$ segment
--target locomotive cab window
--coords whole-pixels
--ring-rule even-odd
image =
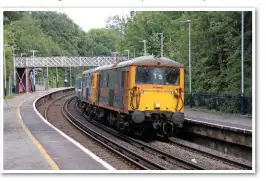
[[[148,84],[167,85],[179,85],[180,73],[179,68],[165,67],[150,67],[140,66],[136,68],[136,77],[135,82],[136,80],[136,84]]]

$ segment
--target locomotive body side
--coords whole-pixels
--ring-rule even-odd
[[[99,91],[99,106],[108,109],[115,111],[121,112],[125,112],[123,110],[124,106],[123,101],[123,96],[124,88],[122,84],[123,82],[122,74],[125,68],[126,67],[121,67],[123,68],[117,68],[105,70],[100,71],[99,74],[100,76],[99,85],[100,90]]]

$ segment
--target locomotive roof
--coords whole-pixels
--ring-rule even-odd
[[[121,67],[133,65],[158,65],[159,62],[161,66],[167,66],[180,67],[184,67],[184,65],[174,60],[164,57],[147,56],[143,56],[141,57],[135,58],[127,61],[121,62],[115,65],[115,67]]]
[[[83,74],[87,74],[88,73],[102,70],[106,70],[114,68],[124,67],[134,65],[158,65],[159,62],[161,66],[167,66],[180,67],[184,67],[184,65],[174,60],[164,57],[147,56],[143,56],[141,57],[136,58],[126,61],[120,62],[116,64],[106,65],[102,66],[92,69],[88,70],[83,72]]]

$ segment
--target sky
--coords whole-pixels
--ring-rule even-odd
[[[66,9],[62,9],[58,11],[67,14],[69,17],[71,19],[85,31],[87,31],[91,29],[92,28],[105,28],[105,20],[110,16],[116,15],[123,16],[129,15],[130,9],[122,8],[98,8],[100,9],[92,8],[70,8]]]

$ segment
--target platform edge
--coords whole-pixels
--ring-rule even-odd
[[[75,140],[68,136],[60,130],[59,129],[55,127],[44,118],[37,110],[35,105],[37,101],[43,97],[47,96],[47,95],[52,94],[56,92],[58,91],[56,91],[51,93],[50,93],[46,95],[42,96],[36,99],[33,103],[33,108],[35,112],[42,120],[44,122],[49,126],[51,127],[60,134],[71,142],[83,151],[94,159],[101,164],[106,168],[109,170],[116,170],[115,168],[110,165],[106,162],[104,161],[96,155],[84,147],[79,143],[75,141]]]

